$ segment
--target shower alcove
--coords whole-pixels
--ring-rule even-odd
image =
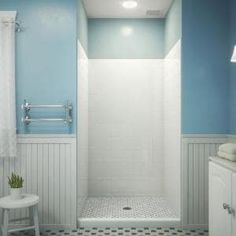
[[[132,45],[136,39],[144,44],[139,46],[144,47],[157,39],[164,41],[164,37],[166,24],[157,20],[147,20],[89,19],[89,57],[78,41],[78,108],[78,205],[77,214],[79,227],[122,227],[175,226],[180,224],[180,127],[181,67],[181,39],[175,42],[164,56],[156,57],[129,57],[128,53],[132,53]],[[109,47],[116,47],[116,58],[103,55],[99,58],[97,50],[108,50],[102,43],[101,34],[107,34]],[[150,24],[158,25],[157,30],[161,30],[161,37],[154,34],[145,36],[149,29]],[[128,25],[133,31],[133,35],[124,34],[123,29]],[[119,28],[117,35],[111,33],[115,28]],[[140,31],[140,25],[144,30]]]

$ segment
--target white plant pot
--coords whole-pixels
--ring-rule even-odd
[[[10,192],[11,199],[16,200],[18,200],[22,198],[22,196],[21,192],[22,188],[12,188],[11,187]]]

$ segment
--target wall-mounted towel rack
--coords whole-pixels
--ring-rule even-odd
[[[55,122],[62,121],[66,124],[71,124],[73,120],[72,119],[72,111],[73,107],[71,103],[67,102],[67,104],[63,105],[33,105],[24,100],[24,102],[21,107],[24,112],[24,117],[23,115],[22,122],[27,125],[28,125],[32,122]],[[65,117],[63,118],[31,118],[30,114],[30,110],[36,108],[35,109],[40,108],[48,109],[53,108],[63,108],[65,112]]]

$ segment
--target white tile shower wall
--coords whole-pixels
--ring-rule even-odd
[[[86,199],[88,195],[88,59],[85,50],[78,40],[78,78],[77,87],[78,95],[77,99],[78,109],[78,140],[77,138],[78,154],[77,160],[78,170],[77,192],[78,200],[78,216],[80,215]]]
[[[167,200],[173,209],[180,215],[180,169],[181,135],[181,120],[180,116],[181,112],[181,60],[181,41],[178,41],[166,57],[164,67],[164,114],[164,158],[165,163],[164,174],[164,186],[165,196]]]
[[[97,60],[89,60],[89,196],[143,196],[154,195],[163,196],[163,104],[163,60],[129,60],[99,59]]]
[[[76,227],[76,142],[76,138],[71,136],[56,136],[54,137],[50,135],[44,136],[40,135],[36,136],[23,135],[18,138],[17,151],[18,149],[17,158],[15,159],[0,159],[0,197],[7,195],[9,192],[9,187],[7,182],[7,178],[13,171],[23,176],[24,180],[24,185],[23,192],[38,194],[40,198],[39,207],[39,214],[40,224],[44,226],[59,227]],[[25,208],[24,210],[11,212],[11,218],[19,218],[24,217],[28,214]]]

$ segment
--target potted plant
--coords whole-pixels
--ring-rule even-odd
[[[24,181],[22,177],[13,173],[12,174],[9,178],[8,176],[8,183],[10,187],[10,195],[12,199],[17,200],[21,199],[22,195],[21,197],[21,192],[23,185],[23,183]]]

